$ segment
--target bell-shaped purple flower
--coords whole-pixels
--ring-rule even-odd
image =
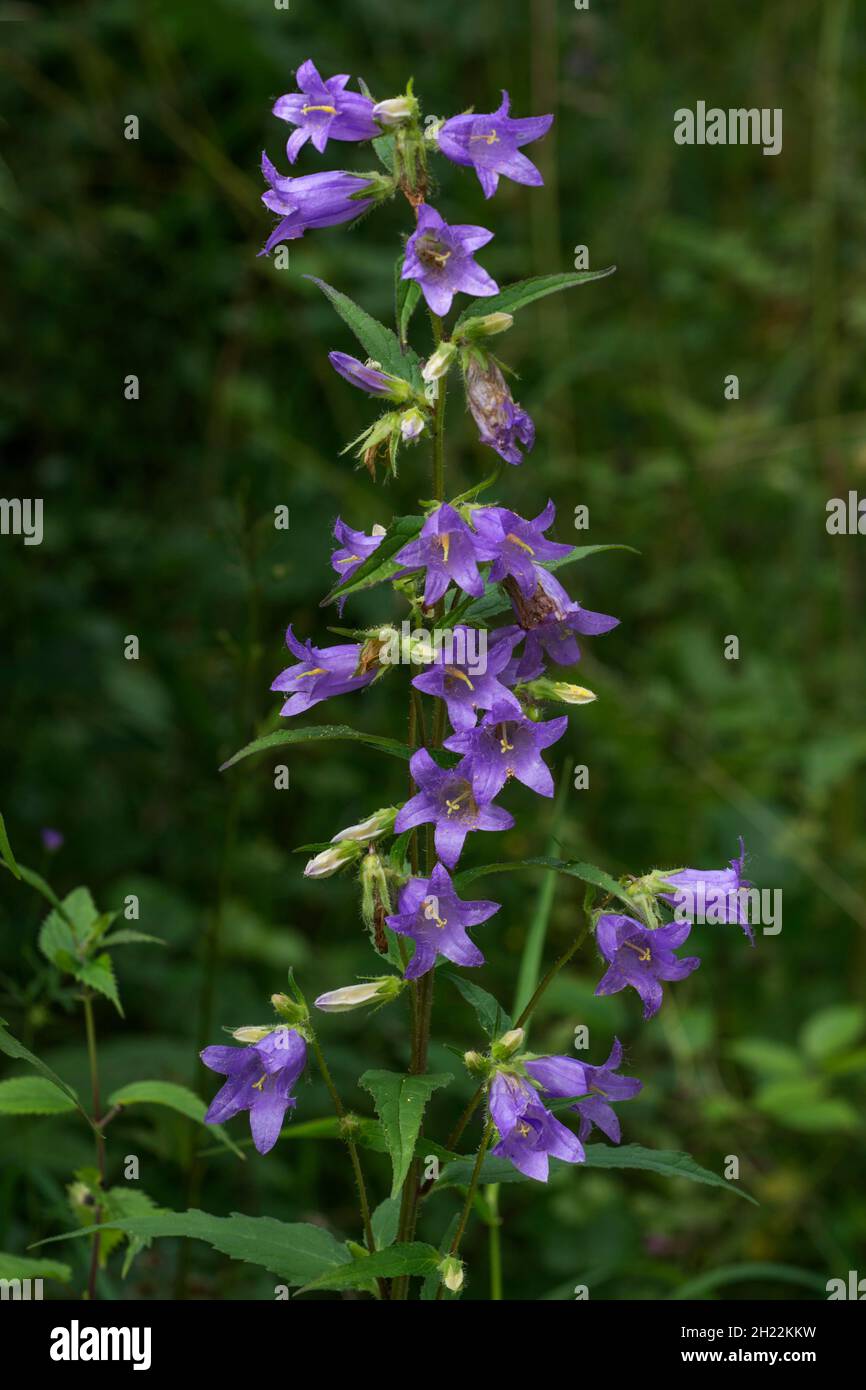
[[[452,769],[442,769],[436,764],[428,751],[422,748],[413,755],[410,764],[411,775],[420,790],[415,796],[408,800],[397,815],[394,828],[396,835],[422,824],[435,823],[435,846],[438,857],[449,868],[453,868],[460,856],[467,834],[473,831],[504,831],[514,826],[514,819],[507,811],[490,803],[490,799],[481,795],[471,759],[465,758]]]
[[[500,582],[509,576],[513,577],[524,597],[529,599],[535,591],[538,581],[535,564],[546,564],[571,554],[575,547],[550,541],[543,534],[555,521],[555,506],[550,500],[544,510],[533,520],[527,520],[512,511],[498,506],[480,507],[472,512],[472,523],[486,554],[492,561],[489,578],[493,582]]]
[[[504,586],[509,593],[519,623],[526,632],[526,642],[517,673],[521,681],[533,680],[544,670],[544,653],[559,665],[574,665],[580,660],[580,649],[575,634],[595,635],[606,632],[619,625],[618,618],[584,609],[574,601],[550,572],[539,565],[534,565],[538,585],[532,596],[526,600],[515,581],[507,578]]]
[[[543,183],[542,176],[534,164],[519,152],[519,147],[543,137],[552,125],[553,115],[513,120],[509,115],[510,101],[507,91],[503,91],[501,107],[495,113],[459,115],[446,121],[437,134],[439,148],[452,161],[463,166],[474,167],[486,197],[490,198],[495,193],[500,175],[521,184],[539,187]]]
[[[299,238],[309,229],[326,227],[354,220],[371,206],[372,199],[357,196],[370,187],[370,180],[342,171],[323,172],[294,178],[280,175],[267,156],[262,154],[262,172],[271,186],[261,198],[268,208],[281,218],[259,254],[267,254],[279,243]]]
[[[607,995],[617,993],[629,986],[635,989],[643,1002],[643,1018],[648,1019],[658,1012],[663,998],[662,981],[677,981],[685,978],[701,965],[700,958],[677,958],[674,950],[686,941],[691,931],[691,922],[673,923],[653,930],[645,927],[628,915],[606,914],[599,918],[596,930],[596,939],[601,954],[609,963],[609,968],[596,988],[595,995]]]
[[[483,795],[495,797],[509,779],[514,778],[539,794],[550,797],[554,794],[553,778],[540,752],[562,737],[568,727],[568,717],[564,716],[545,722],[535,722],[525,716],[519,708],[516,713],[510,703],[501,702],[494,705],[477,727],[462,729],[444,741],[448,750],[471,755],[476,771],[476,778]]]
[[[446,224],[438,212],[425,202],[419,209],[416,230],[407,241],[402,272],[402,279],[414,279],[419,283],[429,308],[440,317],[448,313],[455,293],[461,292],[477,296],[489,296],[498,292],[498,285],[474,259],[472,253],[489,242],[493,236],[492,232],[480,226]]]
[[[338,517],[334,525],[333,534],[340,546],[331,554],[331,566],[343,581],[349,579],[365,560],[378,549],[387,531],[383,526],[374,526],[372,534],[368,536],[365,532],[352,529]]]
[[[515,640],[512,629],[506,630],[506,639],[493,642],[485,649],[483,659],[479,651],[474,661],[469,654],[475,649],[468,639],[469,629],[459,623],[452,631],[449,647],[442,650],[433,666],[411,681],[416,690],[444,699],[453,728],[458,731],[471,729],[475,724],[479,710],[490,710],[496,705],[507,709],[511,718],[520,718],[522,713],[519,701],[497,678],[509,664]],[[499,791],[497,787],[489,793],[490,799]]]
[[[329,139],[344,141],[366,141],[382,133],[372,117],[373,101],[362,94],[345,90],[350,76],[340,74],[323,81],[312,60],[307,60],[297,69],[296,78],[299,91],[281,96],[273,106],[273,115],[297,127],[287,142],[287,155],[290,163],[294,163],[303,145],[310,139],[318,153],[324,152]]]
[[[404,566],[403,573],[409,573],[422,568],[426,570],[424,605],[429,608],[442,597],[452,581],[472,597],[480,597],[484,591],[484,582],[478,570],[478,557],[475,534],[450,504],[443,504],[426,518],[418,537],[400,549],[394,557],[394,562]]]
[[[543,1182],[548,1180],[550,1155],[572,1163],[585,1161],[584,1149],[579,1139],[547,1110],[535,1089],[526,1081],[512,1074],[499,1072],[494,1077],[490,1087],[488,1103],[491,1115],[500,1135],[500,1140],[491,1151],[493,1155],[507,1158],[525,1176]]]
[[[466,928],[475,926],[487,920],[499,910],[500,904],[487,900],[463,901],[456,895],[450,875],[442,864],[437,864],[429,879],[412,878],[401,891],[398,914],[386,917],[387,924],[397,933],[408,936],[416,943],[415,953],[405,972],[405,979],[414,979],[432,969],[439,954],[458,965],[474,967],[484,964],[484,956],[467,935]]]
[[[748,919],[747,905],[740,899],[740,890],[749,888],[752,884],[743,877],[745,854],[743,838],[739,837],[740,856],[730,861],[728,869],[714,870],[685,869],[676,873],[666,874],[666,880],[678,890],[673,894],[662,893],[658,896],[675,910],[677,920],[687,919],[692,922],[698,917],[715,922],[739,924],[754,946],[754,934]]]
[[[531,451],[535,441],[535,426],[529,414],[514,400],[500,368],[492,358],[485,357],[484,363],[473,353],[465,364],[464,377],[467,402],[479,431],[480,442],[492,448],[511,465],[519,465],[523,460],[523,451]]]
[[[205,1123],[221,1124],[244,1110],[249,1110],[252,1139],[259,1153],[264,1154],[272,1149],[279,1136],[286,1110],[297,1105],[291,1091],[303,1071],[306,1060],[306,1042],[296,1030],[279,1028],[249,1047],[209,1046],[200,1055],[206,1066],[228,1078],[211,1103],[205,1115]]]
[[[622,1046],[615,1038],[612,1049],[606,1063],[596,1067],[566,1056],[550,1056],[537,1058],[526,1062],[526,1072],[540,1084],[547,1099],[586,1096],[568,1108],[580,1115],[579,1139],[585,1142],[595,1124],[613,1143],[621,1143],[620,1121],[609,1102],[631,1099],[642,1090],[641,1080],[615,1075],[622,1061]]]
[[[411,394],[411,389],[405,381],[374,367],[364,364],[352,355],[332,350],[328,355],[330,364],[344,379],[354,386],[372,395],[387,397],[396,400],[406,400]]]
[[[375,666],[360,675],[356,674],[362,651],[360,644],[344,644],[326,648],[315,648],[311,641],[302,644],[294,635],[290,624],[286,634],[286,644],[299,662],[285,670],[275,679],[270,689],[290,696],[280,711],[282,716],[289,717],[302,713],[326,699],[363,688],[373,680],[376,674]]]

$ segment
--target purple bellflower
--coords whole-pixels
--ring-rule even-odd
[[[739,837],[740,856],[730,862],[728,869],[716,870],[685,869],[680,872],[666,875],[666,881],[679,890],[673,894],[662,893],[658,896],[675,910],[678,920],[694,921],[696,916],[715,921],[739,924],[754,946],[754,934],[748,919],[748,908],[739,898],[740,888],[748,889],[752,884],[742,876],[745,859],[744,841]]]
[[[474,354],[467,360],[464,375],[467,402],[479,431],[480,442],[493,449],[508,463],[515,466],[523,462],[523,451],[531,452],[535,441],[535,426],[529,414],[514,400],[500,368],[491,357],[482,364]]]
[[[478,726],[461,730],[444,741],[444,746],[451,751],[471,754],[479,788],[484,797],[495,797],[509,779],[513,777],[540,795],[552,797],[554,793],[553,778],[540,752],[561,738],[567,729],[568,717],[564,716],[545,722],[534,722],[502,701],[492,707]]]
[[[482,796],[476,783],[477,775],[471,759],[465,757],[452,769],[442,769],[436,764],[428,751],[422,748],[415,752],[410,763],[411,776],[421,791],[408,800],[397,815],[394,828],[396,834],[426,823],[435,823],[435,847],[438,856],[448,868],[453,868],[460,856],[467,833],[477,830],[500,831],[510,829],[514,824],[513,817],[505,810],[492,804]]]
[[[55,853],[63,846],[65,838],[63,834],[60,830],[49,827],[45,827],[40,830],[40,836],[43,847],[48,853]]]
[[[535,1089],[526,1081],[513,1075],[501,1072],[494,1075],[489,1094],[489,1110],[500,1135],[500,1140],[491,1151],[493,1155],[507,1158],[525,1176],[543,1182],[548,1180],[550,1154],[573,1163],[585,1161],[585,1154],[580,1139],[547,1110]]]
[[[299,663],[284,670],[272,683],[270,689],[290,696],[280,711],[282,716],[289,717],[302,713],[326,699],[363,688],[373,680],[376,674],[375,667],[360,675],[356,675],[362,651],[360,644],[344,644],[326,648],[315,648],[311,641],[302,644],[294,635],[290,624],[286,634],[286,644]]]
[[[538,584],[538,576],[534,566],[565,557],[572,553],[574,547],[547,540],[543,534],[555,521],[555,506],[550,500],[544,510],[533,520],[526,520],[510,510],[496,506],[479,508],[472,513],[472,523],[492,562],[489,578],[492,582],[500,582],[509,576],[513,577],[524,597],[530,600]]]
[[[477,541],[474,533],[453,507],[444,503],[426,518],[418,538],[400,549],[393,560],[404,567],[403,574],[422,568],[426,569],[424,605],[429,608],[442,597],[452,581],[472,597],[481,597],[484,591],[484,583],[477,567],[478,562]]]
[[[543,183],[542,176],[534,164],[519,152],[519,147],[543,137],[552,125],[553,115],[513,120],[509,115],[510,101],[507,91],[503,91],[501,107],[495,113],[459,115],[445,122],[438,133],[439,149],[453,162],[463,166],[474,167],[486,197],[490,198],[496,191],[500,175],[521,184],[539,187]]]
[[[510,718],[520,720],[522,711],[518,700],[497,677],[510,664],[515,635],[490,643],[480,671],[475,668],[480,662],[473,662],[466,656],[460,660],[461,638],[470,631],[460,624],[454,628],[451,652],[443,651],[431,668],[413,679],[412,684],[418,691],[444,699],[453,728],[458,731],[469,730],[476,724],[478,710],[490,710],[495,706],[506,709]],[[468,641],[462,644],[462,650],[467,653],[470,649]],[[488,800],[497,793],[498,787],[489,793]]]
[[[441,863],[436,865],[429,879],[411,878],[401,892],[398,913],[386,918],[387,924],[397,933],[412,938],[416,944],[415,953],[405,972],[405,979],[414,979],[430,970],[440,954],[457,965],[474,967],[484,964],[484,956],[467,935],[466,928],[486,921],[500,909],[500,903],[483,900],[467,902],[458,898],[448,871]]]
[[[472,253],[491,241],[493,233],[479,225],[447,225],[436,210],[426,203],[419,206],[417,228],[407,242],[401,278],[418,280],[430,311],[441,317],[448,313],[455,293],[461,292],[477,296],[489,296],[498,292],[498,285],[474,259]]]
[[[617,993],[629,986],[635,989],[643,1002],[643,1018],[648,1019],[657,1013],[662,1003],[662,981],[678,981],[690,975],[701,963],[699,958],[677,958],[674,950],[685,942],[691,932],[691,922],[675,923],[654,929],[647,928],[628,915],[606,914],[599,918],[596,930],[596,939],[601,954],[609,963],[609,968],[596,988],[595,995],[608,995]]]
[[[369,180],[341,171],[322,172],[295,178],[280,175],[267,156],[262,154],[262,172],[271,186],[261,198],[268,208],[279,216],[280,220],[259,254],[267,254],[279,243],[299,238],[309,229],[327,227],[354,220],[371,206],[372,199],[355,197],[371,185]]]
[[[306,1043],[297,1031],[280,1027],[249,1047],[213,1046],[204,1049],[200,1055],[206,1066],[228,1078],[211,1103],[205,1117],[205,1123],[220,1124],[244,1110],[249,1110],[252,1138],[258,1153],[265,1154],[272,1149],[279,1136],[286,1110],[296,1105],[296,1099],[290,1094],[306,1063]]]
[[[385,396],[397,400],[407,399],[411,392],[406,382],[377,368],[364,364],[352,355],[341,352],[334,351],[329,353],[329,361],[333,368],[347,381],[354,386],[372,395]]]
[[[542,567],[535,564],[537,587],[529,599],[524,598],[517,583],[512,580],[504,581],[519,622],[526,632],[524,652],[518,670],[519,680],[532,680],[544,670],[544,653],[559,665],[574,665],[580,660],[580,649],[575,634],[601,634],[619,625],[618,618],[584,609],[572,599],[551,573]]]
[[[613,1143],[620,1144],[621,1130],[618,1118],[609,1102],[631,1099],[642,1090],[642,1082],[638,1079],[615,1075],[622,1061],[622,1046],[615,1038],[608,1060],[603,1065],[596,1067],[566,1056],[550,1056],[537,1058],[526,1062],[526,1070],[532,1078],[539,1082],[546,1098],[559,1098],[587,1096],[569,1107],[580,1115],[579,1139],[585,1142],[595,1124]]]
[[[333,527],[333,535],[340,545],[331,555],[331,566],[343,581],[349,579],[365,560],[376,551],[386,533],[386,529],[380,526],[374,527],[371,535],[351,528],[338,517]]]
[[[339,75],[323,80],[312,61],[308,60],[297,69],[296,78],[299,91],[281,96],[273,107],[273,115],[297,127],[287,142],[287,155],[290,163],[294,163],[303,145],[310,139],[318,153],[324,152],[329,139],[344,141],[361,141],[373,139],[382,133],[372,117],[373,101],[364,95],[346,90],[350,75]]]

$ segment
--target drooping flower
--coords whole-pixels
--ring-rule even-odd
[[[489,1110],[501,1138],[491,1151],[493,1155],[507,1158],[523,1175],[542,1182],[547,1182],[551,1155],[572,1163],[585,1161],[583,1146],[577,1136],[550,1113],[535,1090],[527,1081],[508,1073],[499,1072],[494,1076],[489,1093]]]
[[[529,414],[515,401],[499,367],[493,359],[485,357],[484,363],[473,353],[466,363],[464,374],[467,402],[479,431],[480,442],[492,448],[511,465],[519,465],[523,459],[523,451],[531,452],[535,441],[535,426]]]
[[[376,138],[381,133],[372,116],[374,101],[362,94],[346,90],[350,75],[339,75],[323,80],[312,61],[308,60],[297,69],[296,78],[299,90],[279,97],[273,108],[273,115],[297,127],[287,142],[287,156],[290,163],[294,163],[303,145],[310,139],[318,153],[324,152],[329,139],[341,141],[362,141]]]
[[[435,823],[435,846],[438,857],[449,868],[453,868],[459,858],[467,834],[477,830],[500,831],[511,829],[515,820],[507,811],[492,804],[481,795],[476,783],[477,774],[470,759],[464,758],[452,769],[439,768],[427,750],[422,748],[416,751],[410,762],[411,776],[421,790],[407,801],[397,816],[394,829],[397,834],[422,824]]]
[[[545,722],[536,722],[515,711],[510,703],[501,702],[494,705],[477,727],[462,729],[444,741],[446,749],[472,755],[479,787],[484,796],[495,797],[509,779],[514,778],[541,795],[551,797],[554,793],[553,778],[540,752],[562,737],[568,726],[567,715]]]
[[[486,197],[490,198],[495,193],[500,175],[521,184],[539,187],[544,179],[534,164],[519,151],[519,147],[543,137],[552,125],[553,115],[530,118],[514,119],[509,116],[510,100],[507,91],[503,91],[501,107],[491,114],[467,114],[454,117],[445,122],[438,132],[438,143],[442,152],[454,162],[465,167],[474,167]]]
[[[511,598],[518,621],[526,633],[526,642],[517,673],[520,681],[529,681],[540,675],[544,669],[544,653],[559,665],[574,665],[580,660],[580,649],[575,634],[601,634],[619,625],[619,619],[583,608],[569,596],[562,586],[549,571],[538,565],[534,565],[538,585],[530,598],[524,598],[519,586],[513,579],[507,578],[503,584]]]
[[[402,572],[409,573],[422,568],[426,570],[424,602],[426,607],[432,606],[443,596],[451,580],[472,597],[480,597],[484,591],[484,582],[477,568],[478,560],[475,534],[450,504],[443,504],[426,518],[418,537],[400,549],[394,557],[394,561],[404,567]]]
[[[352,355],[332,350],[327,356],[334,370],[352,385],[372,395],[383,396],[396,401],[408,400],[412,394],[412,389],[406,381],[383,371],[376,366],[363,363]]]
[[[740,890],[749,888],[752,884],[743,877],[745,854],[743,838],[739,837],[740,856],[730,861],[728,869],[712,870],[685,869],[663,875],[666,882],[674,886],[677,891],[672,894],[662,893],[658,896],[675,910],[676,919],[694,922],[696,918],[707,921],[722,923],[736,923],[742,926],[744,933],[754,945],[754,934],[748,919],[747,904],[740,899]]]
[[[271,188],[262,195],[262,202],[281,218],[259,254],[267,254],[279,243],[299,238],[309,229],[332,226],[355,219],[371,206],[372,199],[357,196],[371,187],[371,181],[343,171],[329,171],[294,178],[280,175],[267,156],[262,154],[262,171]]]
[[[221,1124],[244,1110],[249,1110],[252,1139],[260,1154],[268,1153],[278,1139],[286,1110],[295,1106],[297,1102],[290,1092],[303,1071],[306,1060],[306,1044],[299,1032],[289,1028],[278,1028],[249,1047],[213,1046],[205,1048],[200,1055],[206,1066],[228,1078],[211,1103],[205,1116],[205,1123]]]
[[[465,224],[449,226],[434,208],[425,203],[419,208],[417,228],[407,242],[401,278],[418,280],[430,310],[441,317],[448,313],[455,293],[461,292],[477,296],[489,296],[498,292],[498,285],[474,259],[472,253],[490,241],[494,234],[483,227]]]
[[[595,1124],[613,1143],[621,1143],[621,1127],[617,1116],[609,1102],[631,1099],[642,1090],[642,1082],[635,1078],[617,1076],[616,1072],[622,1061],[622,1046],[615,1037],[611,1052],[606,1062],[600,1066],[593,1066],[565,1056],[548,1056],[526,1061],[526,1071],[542,1086],[545,1097],[558,1098],[588,1096],[569,1107],[580,1115],[579,1139],[585,1142]]]
[[[356,672],[361,658],[362,648],[360,644],[342,644],[327,648],[315,648],[310,640],[302,644],[294,635],[290,624],[286,634],[286,644],[299,662],[285,670],[272,682],[271,690],[290,695],[280,712],[282,716],[289,717],[304,712],[323,700],[363,688],[374,679],[376,672],[375,666],[359,676]]]
[[[570,555],[575,547],[547,540],[543,534],[555,521],[555,506],[550,500],[544,510],[533,520],[526,520],[508,509],[496,506],[478,508],[472,512],[472,523],[493,562],[489,574],[491,582],[502,582],[508,575],[513,577],[524,597],[530,599],[539,581],[534,564],[544,564]]]
[[[691,922],[675,923],[651,930],[627,915],[605,914],[599,918],[595,937],[601,954],[609,963],[609,968],[596,988],[595,995],[614,994],[629,986],[635,989],[643,1002],[643,1018],[648,1019],[657,1013],[663,998],[662,981],[678,981],[690,975],[701,963],[699,958],[677,958],[674,950],[686,941],[691,931]]]
[[[487,900],[463,901],[457,896],[450,875],[442,863],[435,866],[429,879],[411,878],[401,892],[398,913],[386,918],[387,924],[397,933],[411,938],[416,944],[415,953],[405,972],[405,979],[414,979],[432,969],[439,954],[456,964],[464,966],[481,966],[484,962],[484,956],[467,935],[466,928],[475,926],[487,920],[499,910],[500,904]]]
[[[458,731],[471,729],[475,724],[479,710],[489,710],[496,706],[507,708],[510,718],[521,718],[521,707],[518,700],[497,678],[510,663],[515,636],[509,635],[503,640],[491,642],[483,657],[472,660],[468,634],[473,630],[459,624],[453,629],[450,648],[441,650],[435,662],[429,669],[413,679],[412,684],[418,691],[444,699],[453,728]],[[498,787],[490,793],[490,798],[496,794]]]
[[[386,533],[386,528],[378,524],[374,525],[369,536],[364,532],[351,528],[338,517],[334,525],[333,534],[340,546],[331,554],[331,567],[340,577],[341,581],[347,581],[366,559],[376,551]]]

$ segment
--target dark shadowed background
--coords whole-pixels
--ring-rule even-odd
[[[498,499],[528,516],[557,503],[556,539],[634,546],[588,559],[567,580],[579,601],[623,620],[588,651],[577,677],[597,692],[554,753],[590,767],[590,789],[568,792],[559,838],[568,853],[618,874],[674,865],[723,866],[745,837],[751,880],[783,891],[784,930],[751,948],[734,929],[695,929],[702,966],[646,1025],[633,994],[595,1000],[600,963],[586,952],[547,994],[531,1035],[535,1051],[568,1051],[578,1022],[591,1026],[595,1062],[618,1034],[644,1093],[620,1111],[626,1141],[689,1151],[709,1169],[739,1156],[742,1185],[761,1202],[650,1175],[558,1168],[547,1189],[512,1184],[501,1189],[506,1297],[567,1299],[581,1282],[598,1298],[808,1296],[864,1262],[863,1105],[866,1098],[863,537],[826,534],[826,500],[866,488],[865,15],[844,0],[572,6],[569,0],[375,0],[276,9],[264,0],[107,0],[46,15],[25,4],[2,4],[0,175],[4,366],[0,397],[3,496],[44,497],[45,543],[0,536],[2,808],[16,854],[62,892],[85,882],[106,910],[138,893],[142,927],[168,944],[117,951],[124,1022],[105,1000],[97,1008],[104,1088],[155,1076],[214,1092],[196,1049],[228,1026],[262,1021],[291,964],[309,997],[375,970],[350,878],[308,883],[293,851],[405,795],[403,765],[346,743],[290,751],[291,790],[274,790],[272,758],[217,772],[225,757],[279,721],[270,682],[285,664],[284,627],[325,640],[331,527],[337,514],[364,530],[430,495],[427,452],[405,451],[396,483],[376,487],[339,452],[373,417],[375,406],[332,373],[325,354],[354,342],[304,274],[319,275],[387,319],[406,205],[396,201],[358,227],[307,234],[282,272],[256,254],[273,222],[259,201],[261,148],[284,170],[286,128],[269,114],[301,61],[363,77],[379,99],[401,92],[412,74],[426,113],[494,109],[507,86],[517,115],[556,112],[553,136],[528,151],[546,174],[540,191],[505,182],[487,204],[473,175],[441,162],[437,204],[450,221],[486,223],[497,235],[480,259],[499,282],[572,268],[576,245],[616,275],[527,308],[498,348],[520,374],[519,397],[539,426],[535,452],[500,483]],[[357,1240],[353,1185],[341,1145],[285,1137],[269,1157],[193,1156],[209,1144],[178,1115],[136,1110],[109,1130],[109,1175],[138,1153],[142,1187],[158,1204],[319,1222]],[[14,1032],[85,1092],[87,1054],[73,995],[35,946],[44,904],[5,874],[0,889],[0,1005]],[[0,1119],[0,1250],[16,1251],[73,1225],[65,1187],[93,1155],[86,1129],[66,1116]],[[561,878],[550,907],[540,873],[527,870],[480,885],[505,906],[478,938],[489,959],[478,980],[510,1005],[530,922],[549,907],[545,962],[571,940],[581,885]],[[272,1297],[273,1276],[210,1252],[157,1243],[121,1282],[117,1255],[102,1278],[113,1297]],[[322,1038],[347,1104],[370,1114],[358,1069],[406,1065],[406,1013],[403,1006],[324,1020]],[[674,110],[697,103],[784,109],[784,152],[675,145]],[[465,864],[545,853],[553,810],[519,786],[507,795],[516,829],[467,850]],[[397,680],[316,709],[315,718],[403,738],[404,696]],[[440,987],[430,1068],[463,1072],[451,1051],[481,1044],[471,1008]],[[455,397],[450,414],[450,490],[470,488],[493,463]],[[331,144],[323,160],[307,147],[295,170],[374,167],[370,149]],[[442,1140],[473,1085],[464,1075],[431,1104],[428,1132]],[[487,1233],[477,1221],[468,1236],[469,1297],[487,1296]],[[457,1203],[448,1193],[430,1200],[420,1233],[438,1240]],[[319,1080],[301,1083],[297,1121],[329,1114]],[[366,1156],[375,1201],[387,1194],[387,1158]],[[63,830],[64,847],[51,857],[39,845],[42,826]],[[88,1253],[78,1242],[56,1248],[81,1277]],[[383,613],[372,594],[347,614],[360,625]],[[278,504],[292,509],[288,535],[272,526]],[[126,635],[139,636],[140,661],[123,660]],[[589,507],[590,530],[573,532],[576,506]],[[140,400],[123,399],[128,374],[140,377]],[[740,400],[724,400],[727,375],[739,376]],[[723,659],[727,636],[739,637],[739,661]],[[139,117],[139,139],[124,139],[126,116]]]

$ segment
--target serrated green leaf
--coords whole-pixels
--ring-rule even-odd
[[[200,1240],[233,1259],[260,1266],[275,1274],[288,1285],[301,1285],[350,1263],[351,1257],[345,1247],[323,1228],[309,1224],[282,1223],[269,1217],[252,1218],[235,1212],[228,1217],[216,1217],[197,1209],[184,1212],[162,1211],[139,1217],[123,1217],[78,1231],[72,1231],[37,1242],[37,1246],[90,1235],[96,1230],[121,1230],[126,1234],[144,1239],[185,1237]]]
[[[8,1031],[7,1022],[0,1017],[0,1051],[14,1060],[25,1061],[51,1082],[62,1092],[69,1097],[75,1106],[80,1109],[76,1092],[69,1086],[50,1068]]]
[[[99,956],[79,964],[74,971],[75,978],[79,980],[111,1001],[115,1006],[119,1014],[123,1017],[124,1013],[119,997],[112,962],[107,952],[102,952]]]
[[[484,1032],[493,1039],[514,1027],[511,1018],[507,1012],[490,993],[474,983],[450,971],[443,971],[443,975],[454,983],[463,997],[472,1007]]]
[[[0,813],[0,858],[16,879],[21,880],[22,875],[14,856],[8,836],[3,815]]]
[[[354,1261],[322,1275],[304,1286],[299,1293],[323,1289],[336,1290],[367,1287],[373,1279],[417,1275],[426,1276],[433,1272],[443,1258],[435,1247],[419,1242],[399,1244]]]
[[[602,1144],[585,1145],[586,1160],[584,1165],[567,1165],[577,1170],[582,1167],[598,1169],[638,1169],[669,1177],[676,1177],[720,1188],[733,1193],[758,1206],[757,1201],[735,1183],[701,1166],[686,1152],[647,1149],[640,1145],[610,1146]],[[480,1177],[481,1184],[532,1181],[522,1174],[505,1158],[487,1156],[483,1162]],[[435,1187],[463,1186],[469,1183],[475,1164],[475,1156],[466,1156],[444,1168]]]
[[[472,301],[464,308],[455,325],[455,332],[470,318],[499,312],[514,313],[519,309],[548,295],[606,277],[615,272],[616,266],[612,265],[600,271],[566,272],[531,278],[512,284],[493,296]]]
[[[393,1166],[392,1198],[400,1191],[414,1154],[426,1104],[433,1092],[453,1080],[450,1074],[431,1074],[416,1076],[377,1070],[365,1072],[359,1079],[359,1084],[371,1094],[381,1122]]]
[[[377,750],[408,761],[414,751],[406,745],[385,737],[363,733],[348,726],[317,726],[280,730],[257,739],[247,745],[220,766],[220,771],[224,771],[247,757],[276,748],[303,742],[322,742],[336,740],[360,742]]]
[[[52,1279],[64,1283],[70,1283],[72,1271],[66,1264],[49,1260],[35,1259],[7,1252],[0,1251],[0,1279],[6,1280],[19,1279]]]
[[[420,373],[420,360],[411,348],[403,352],[396,333],[371,316],[347,296],[316,276],[308,275],[307,279],[311,280],[325,295],[364,348],[369,358],[379,363],[383,370],[406,380],[419,390],[424,386]]]
[[[11,1077],[0,1082],[0,1114],[26,1114],[49,1115],[65,1113],[76,1109],[75,1101],[48,1078],[40,1076]]]
[[[188,1088],[176,1083],[157,1080],[145,1080],[131,1083],[112,1093],[109,1098],[109,1105],[124,1107],[137,1104],[155,1104],[168,1108],[204,1126],[207,1107],[202,1099]],[[240,1148],[228,1135],[222,1126],[208,1124],[206,1128],[228,1148],[240,1157],[244,1157]]]
[[[358,568],[350,578],[337,584],[320,603],[320,607],[325,607],[338,600],[373,587],[390,579],[400,570],[401,566],[394,563],[391,557],[419,534],[425,518],[419,514],[394,518],[376,549]]]

